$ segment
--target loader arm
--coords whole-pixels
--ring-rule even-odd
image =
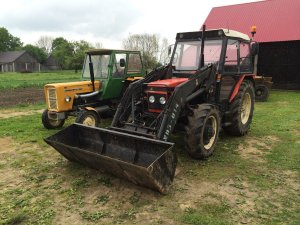
[[[192,100],[201,94],[208,89],[210,85],[205,86],[207,87],[202,87],[203,81],[207,79],[216,74],[216,67],[212,64],[201,69],[193,76],[187,81],[183,83],[176,87],[169,100],[163,112],[163,116],[159,131],[158,130],[157,139],[167,141],[169,137],[172,133],[179,117],[183,108],[186,104],[186,102]]]
[[[154,71],[145,78],[130,85],[121,101],[119,105],[111,126],[110,129],[135,135],[147,137],[160,140],[167,141],[172,132],[181,113],[187,101],[192,100],[204,92],[211,86],[209,77],[215,76],[216,68],[214,65],[209,65],[197,71],[195,74],[191,75],[187,81],[179,85],[175,88],[162,112],[160,112],[152,123],[157,125],[155,127],[147,126],[140,126],[134,123],[128,124],[129,117],[134,118],[135,104],[143,95],[143,86],[154,81],[165,78],[169,67],[165,67],[158,71]],[[204,80],[208,80],[208,85],[202,88]]]
[[[128,88],[126,90],[118,106],[112,122],[111,127],[121,127],[124,121],[128,118],[130,114],[132,109],[131,107],[131,103],[132,99],[136,98],[141,95],[142,95],[143,89],[143,84],[147,83],[161,79],[166,75],[168,68],[168,66],[160,68],[159,68],[151,72],[144,77],[144,78],[130,84]]]

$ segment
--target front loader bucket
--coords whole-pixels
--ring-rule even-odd
[[[177,160],[176,156],[172,150],[174,144],[139,136],[132,135],[111,130],[87,126],[75,123],[72,125],[45,139],[45,141],[59,152],[66,158],[71,161],[79,163],[92,168],[103,170],[122,178],[125,178],[132,182],[158,191],[162,193],[166,193],[174,177]]]

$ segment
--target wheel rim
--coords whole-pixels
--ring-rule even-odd
[[[241,109],[241,121],[244,125],[245,124],[247,123],[250,116],[251,108],[251,97],[249,93],[246,93],[244,96]]]
[[[95,118],[91,116],[87,116],[82,122],[82,124],[89,126],[96,126],[96,119]]]
[[[256,95],[259,96],[261,96],[263,92],[263,91],[259,89],[259,90],[256,91]]]
[[[61,121],[59,120],[50,120],[49,118],[49,123],[51,126],[56,127],[60,125]]]
[[[208,117],[204,130],[203,139],[204,147],[206,150],[210,150],[214,143],[216,138],[217,132],[217,120],[215,116],[212,115]]]

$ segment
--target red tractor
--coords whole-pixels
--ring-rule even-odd
[[[202,31],[178,33],[170,62],[167,66],[156,69],[141,79],[131,84],[126,91],[118,107],[111,125],[108,129],[93,128],[78,124],[74,124],[53,136],[45,140],[68,159],[98,169],[104,169],[109,172],[128,179],[136,183],[166,193],[174,177],[177,159],[175,154],[172,150],[173,143],[167,141],[177,125],[183,124],[185,128],[185,142],[186,150],[191,157],[199,159],[211,156],[215,149],[221,127],[226,132],[232,135],[239,136],[245,135],[249,130],[253,115],[255,94],[253,68],[254,57],[258,52],[258,46],[256,42],[252,42],[248,36],[236,31],[224,29],[208,30],[204,27]]]

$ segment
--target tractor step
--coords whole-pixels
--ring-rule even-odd
[[[119,177],[124,178],[136,184],[147,187],[151,189],[156,190],[164,194],[168,191],[169,187],[173,180],[177,162],[177,158],[172,150],[174,143],[166,142],[129,134],[107,129],[86,126],[78,123],[74,123],[68,127],[49,137],[43,140],[54,148],[66,158],[71,161],[96,169],[103,170]]]

